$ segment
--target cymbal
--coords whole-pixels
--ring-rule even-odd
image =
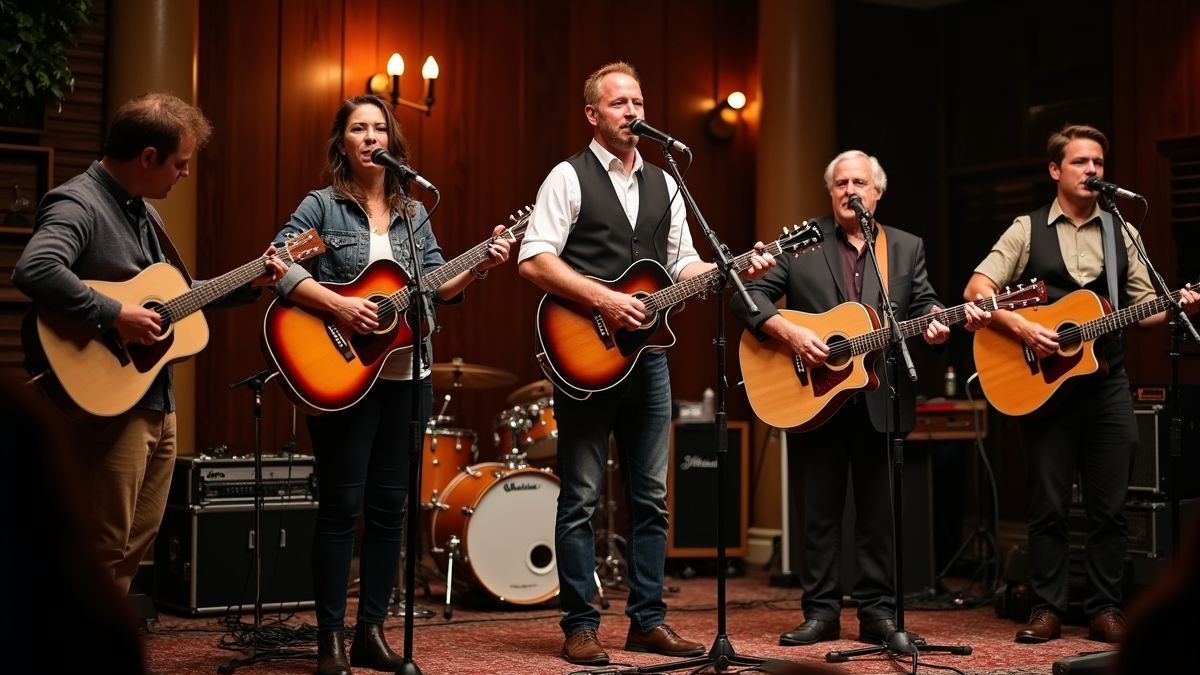
[[[553,386],[549,380],[544,379],[522,386],[513,392],[507,397],[507,405],[519,405],[527,402],[531,402],[541,398],[549,397],[553,395]]]
[[[478,389],[500,387],[509,385],[517,381],[517,376],[508,371],[488,366],[465,363],[458,357],[447,363],[435,363],[431,366],[433,387],[440,390],[453,388],[457,382],[463,389]]]

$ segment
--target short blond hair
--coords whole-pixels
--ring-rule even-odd
[[[583,93],[586,105],[597,107],[600,102],[600,82],[607,75],[615,72],[622,73],[631,77],[640,84],[640,80],[634,67],[622,60],[604,65],[589,76],[585,82]]]

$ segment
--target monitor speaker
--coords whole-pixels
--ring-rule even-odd
[[[714,423],[673,422],[668,471],[667,503],[670,516],[667,552],[668,557],[717,557],[717,492],[718,488],[717,469],[716,427]],[[746,422],[728,422],[727,427],[727,453],[722,463],[724,474],[724,515],[726,556],[743,557],[748,553],[748,461],[747,442],[748,426]]]

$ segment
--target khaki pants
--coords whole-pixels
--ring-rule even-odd
[[[119,591],[126,593],[141,561],[151,549],[163,517],[177,450],[176,413],[134,409],[100,428],[89,429],[77,443],[85,459],[82,474],[91,494],[87,503],[94,515],[96,549],[102,563],[111,570]]]

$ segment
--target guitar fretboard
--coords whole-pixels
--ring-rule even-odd
[[[507,238],[514,243],[520,242],[525,235],[531,213],[527,213],[511,227],[501,234],[484,240],[467,251],[430,272],[425,278],[425,284],[430,288],[435,290],[451,279],[465,271],[472,268],[489,257],[489,249],[495,238]],[[406,286],[396,291],[378,304],[378,316],[383,319],[407,310],[412,300],[412,289]]]
[[[641,299],[648,315],[653,315],[661,311],[666,310],[698,294],[715,288],[722,281],[724,276],[720,269],[716,268],[681,282],[675,283]],[[731,262],[733,270],[739,274],[750,266],[751,260],[756,251],[749,251],[734,258]],[[764,251],[776,256],[782,254],[784,250],[783,242],[777,240],[764,246]]]
[[[164,326],[169,322],[174,323],[191,314],[202,309],[237,288],[264,274],[267,270],[266,257],[262,256],[203,284],[161,305],[158,310]],[[294,261],[290,243],[275,255],[289,267]]]
[[[1180,299],[1182,288],[1166,296],[1161,296],[1149,301],[1121,309],[1077,326],[1063,329],[1059,333],[1059,342],[1067,344],[1093,340],[1166,310]]]
[[[934,319],[947,326],[954,326],[966,321],[966,306],[974,305],[984,311],[994,311],[999,308],[1000,303],[1008,297],[1026,293],[1022,290],[999,296],[994,296],[971,303],[966,303],[932,314],[928,314],[899,323],[901,338],[905,339],[923,333]],[[831,355],[843,355],[856,356],[886,347],[890,340],[890,330],[884,327],[829,346]]]

